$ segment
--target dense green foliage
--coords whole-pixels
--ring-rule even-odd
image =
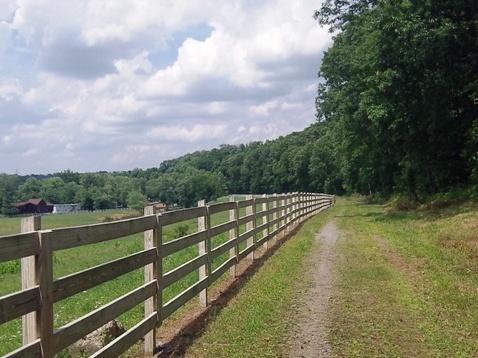
[[[348,190],[363,193],[377,193],[387,196],[394,192],[409,193],[418,201],[419,196],[446,191],[453,187],[476,182],[478,165],[476,154],[478,147],[477,122],[478,106],[473,103],[478,96],[478,5],[473,0],[433,0],[424,2],[381,0],[327,0],[315,15],[316,19],[336,32],[333,45],[325,54],[320,74],[325,80],[319,87],[317,101],[318,120],[326,122],[336,144],[336,154],[342,158],[342,177]]]
[[[433,0],[422,2],[382,0],[326,0],[314,14],[319,23],[335,33],[333,45],[325,53],[319,75],[324,79],[319,85],[316,103],[318,122],[303,131],[270,141],[237,145],[224,145],[209,151],[200,151],[161,163],[159,167],[122,172],[76,173],[69,170],[51,175],[21,177],[0,174],[0,212],[7,215],[15,212],[14,202],[39,197],[54,203],[81,203],[86,210],[122,207],[141,207],[146,198],[189,207],[201,199],[211,201],[226,194],[241,193],[326,192],[332,194],[355,193],[376,194],[386,198],[395,193],[408,194],[416,201],[429,195],[448,191],[459,186],[478,188],[478,94],[478,6],[474,0]]]
[[[224,145],[209,151],[199,151],[175,159],[162,162],[159,167],[121,172],[77,173],[70,170],[45,176],[19,176],[3,174],[0,178],[0,211],[4,214],[12,214],[14,209],[10,204],[34,198],[40,198],[53,203],[81,203],[84,210],[107,209],[121,207],[139,208],[148,199],[188,207],[196,204],[198,200],[211,201],[227,194],[252,193],[279,193],[300,191],[317,192],[342,193],[342,185],[338,175],[339,171],[322,125],[318,123],[299,133],[293,133],[273,141],[251,143],[247,145]]]

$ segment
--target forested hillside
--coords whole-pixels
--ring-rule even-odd
[[[76,173],[69,170],[45,176],[30,176],[0,175],[0,213],[14,214],[14,202],[36,197],[55,203],[81,203],[84,209],[101,209],[119,207],[141,207],[147,198],[184,206],[194,205],[198,199],[211,200],[227,194],[242,193],[326,192],[332,194],[356,193],[377,195],[386,198],[395,193],[409,195],[414,201],[461,186],[475,193],[478,182],[478,4],[473,0],[434,0],[422,2],[387,0],[326,0],[314,15],[321,26],[328,26],[335,36],[333,44],[324,55],[319,74],[321,78],[316,102],[317,122],[306,129],[271,141],[250,143],[236,146],[227,145],[208,151],[200,151],[160,163],[158,167],[124,172]]]
[[[478,3],[474,0],[433,0],[429,1],[387,0],[327,0],[315,14],[316,20],[336,33],[333,45],[325,54],[320,74],[326,80],[319,86],[317,100],[318,120],[327,122],[338,154],[342,159],[342,177],[348,190],[364,193],[371,192],[387,196],[394,192],[409,193],[417,200],[423,195],[446,191],[458,185],[475,185],[478,178],[478,36]]]
[[[3,214],[15,213],[14,203],[32,198],[42,198],[53,203],[81,203],[83,209],[88,210],[122,207],[142,207],[146,199],[156,200],[187,207],[195,204],[200,199],[212,200],[226,194],[251,193],[279,193],[299,191],[323,192],[343,194],[340,178],[334,174],[339,172],[331,150],[327,144],[329,141],[321,123],[316,123],[300,133],[294,133],[273,141],[251,143],[237,146],[227,145],[208,151],[201,151],[163,162],[157,167],[144,170],[139,169],[123,172],[76,173],[69,170],[45,176],[30,176],[0,175],[0,209]]]

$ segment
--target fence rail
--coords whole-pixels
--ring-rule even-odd
[[[255,250],[261,246],[267,247],[269,241],[278,239],[306,219],[336,203],[332,195],[295,193],[277,195],[247,196],[246,200],[207,205],[202,201],[198,203],[198,207],[156,214],[153,207],[147,207],[142,217],[115,222],[50,230],[41,230],[41,217],[29,217],[22,220],[21,234],[0,237],[0,262],[22,259],[22,290],[0,297],[0,325],[23,316],[23,346],[3,357],[51,357],[125,312],[140,304],[144,304],[144,318],[125,333],[95,353],[94,357],[116,357],[143,338],[146,355],[154,355],[156,347],[156,332],[162,321],[198,294],[201,304],[207,305],[207,289],[219,278],[229,270],[234,276],[236,265],[243,259],[253,260]],[[55,251],[116,239],[144,232],[144,250],[58,279],[53,278],[53,256]],[[81,317],[55,330],[54,325],[54,303],[143,267],[145,280],[143,285]],[[198,231],[168,242],[163,241],[163,227],[193,219],[198,221]],[[163,273],[163,259],[193,245],[199,246],[197,256]],[[193,272],[198,272],[198,280],[169,301],[163,301],[163,290]],[[229,220],[212,226],[211,217],[221,213],[229,213]],[[227,234],[228,240],[215,244],[213,239],[222,234]],[[215,260],[228,252],[230,256],[214,266]]]

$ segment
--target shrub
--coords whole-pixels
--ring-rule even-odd
[[[11,274],[15,273],[20,272],[21,268],[21,264],[19,259],[15,260],[6,262],[0,263],[0,274]]]

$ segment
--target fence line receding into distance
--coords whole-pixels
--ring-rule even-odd
[[[155,214],[153,207],[146,207],[142,217],[101,224],[46,230],[41,230],[40,216],[22,219],[21,234],[0,237],[0,263],[21,258],[22,270],[22,290],[0,297],[0,324],[22,317],[23,333],[23,346],[3,357],[36,357],[53,358],[56,354],[125,312],[139,305],[144,304],[144,318],[133,327],[95,353],[94,357],[116,357],[143,338],[145,355],[152,356],[156,348],[156,331],[162,321],[195,296],[199,296],[202,305],[208,305],[207,289],[228,270],[234,276],[236,266],[242,259],[253,260],[256,249],[280,238],[306,219],[333,205],[335,201],[334,196],[323,194],[295,193],[254,196],[249,194],[245,200],[206,205],[202,200],[197,207]],[[144,249],[131,255],[62,277],[54,279],[53,271],[55,251],[97,243],[129,236],[144,232]],[[144,269],[144,284],[116,299],[61,327],[54,329],[54,303],[138,269]],[[167,242],[163,241],[163,226],[197,219],[198,229],[193,233]],[[167,272],[163,272],[164,258],[194,245],[198,245],[197,256]],[[198,280],[173,298],[164,303],[163,290],[193,272],[197,273]],[[211,217],[221,213],[229,214],[227,220],[213,226]],[[213,261],[227,252],[228,257],[218,264]],[[227,238],[218,241],[213,238],[222,234]]]

